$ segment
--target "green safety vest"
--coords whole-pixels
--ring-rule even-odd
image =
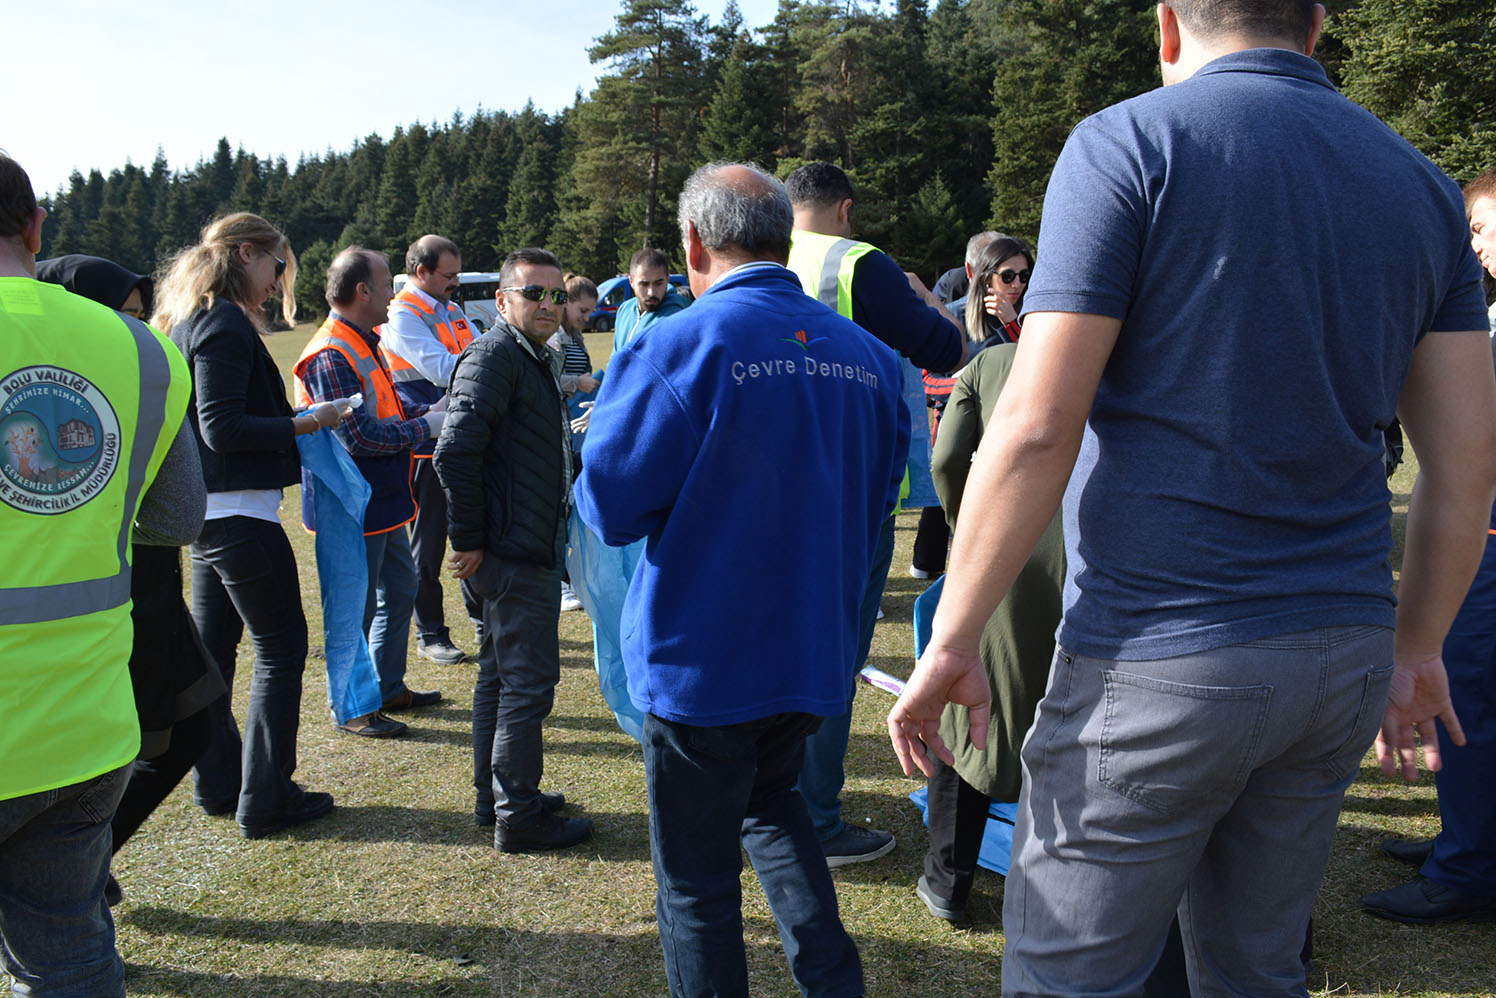
[[[877,249],[870,244],[840,237],[806,231],[794,230],[787,267],[799,277],[805,293],[816,298],[849,320],[853,318],[851,287],[856,263],[859,258]]]
[[[847,319],[853,322],[852,283],[857,260],[877,247],[847,238],[794,229],[787,267],[800,278],[803,290]],[[910,494],[909,471],[906,467],[894,513],[902,509],[902,500]],[[919,418],[923,415],[911,413],[911,418]]]
[[[142,495],[156,474],[184,417],[191,389],[186,362],[169,340],[143,323],[54,286],[26,278],[0,277],[0,551],[8,562],[0,582],[0,801],[73,784],[126,765],[139,753],[140,735],[128,665],[133,639],[130,611],[130,536]]]

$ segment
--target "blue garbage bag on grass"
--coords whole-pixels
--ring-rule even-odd
[[[911,415],[911,433],[907,466],[910,493],[900,501],[903,509],[921,508],[941,505],[934,486],[931,470],[932,440],[923,376],[920,370],[906,359],[902,362],[903,376],[902,395]]]
[[[316,523],[315,548],[321,598],[328,693],[336,721],[340,724],[382,708],[382,695],[363,625],[367,591],[367,556],[363,530],[364,514],[372,490],[341,443],[335,440],[329,428],[296,437],[304,473],[303,488],[313,505]]]
[[[574,508],[570,520],[566,564],[571,586],[593,621],[595,663],[602,694],[622,730],[637,740],[642,740],[643,713],[629,700],[626,673],[621,650],[621,622],[624,600],[636,567],[643,554],[645,543],[643,539],[623,547],[610,547],[581,520]]]
[[[1008,874],[1011,856],[1014,824],[1016,820],[1016,803],[1004,803],[994,802],[990,805],[988,818],[984,831],[978,859],[978,865],[1004,876]],[[927,788],[921,788],[909,795],[928,824]]]
[[[1016,817],[1016,802],[993,802],[990,807],[977,865],[1005,876],[1008,872],[1012,849],[1013,827]],[[914,609],[914,641],[916,658],[922,655],[930,639],[933,619],[943,587],[945,576],[941,575],[916,598]],[[927,788],[922,788],[909,795],[928,823]]]

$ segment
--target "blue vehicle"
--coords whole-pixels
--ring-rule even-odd
[[[607,332],[612,331],[615,325],[618,306],[635,295],[626,275],[619,275],[598,283],[598,303],[586,320],[584,327],[588,331]],[[688,298],[692,298],[687,277],[682,274],[671,274],[668,279],[675,290]]]

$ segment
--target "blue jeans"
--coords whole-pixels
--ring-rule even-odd
[[[369,585],[366,598],[364,620],[370,651],[379,678],[382,697],[387,702],[404,692],[411,621],[418,583],[409,537],[404,527],[365,537]]]
[[[209,706],[210,746],[197,763],[194,800],[209,810],[231,810],[237,800],[239,821],[261,823],[275,820],[300,792],[293,782],[303,674],[308,642],[295,556],[280,524],[245,516],[206,520],[200,537],[192,546],[192,613],[206,648],[218,664],[226,685],[232,692],[237,646],[247,627],[255,650],[254,670],[245,716],[243,745],[230,705],[231,692]]]
[[[500,559],[489,552],[477,572],[466,581],[482,600],[484,623],[473,704],[474,785],[477,791],[476,814],[483,816],[490,812],[506,827],[521,827],[542,817],[539,786],[543,771],[542,723],[550,713],[560,672],[559,637],[560,569]]]
[[[1392,670],[1392,631],[1367,626],[1315,629],[1158,661],[1107,661],[1057,650],[1050,682],[1022,751],[1023,779],[1004,906],[1003,994],[1014,996],[1069,994],[1138,995],[1163,949],[1171,919],[1178,913],[1192,995],[1307,995],[1301,953],[1311,909],[1329,857],[1343,796],[1380,725]]]
[[[642,741],[650,808],[650,842],[657,887],[657,921],[672,998],[732,998],[749,994],[741,918],[740,845],[746,849],[778,924],[781,941],[798,987],[807,998],[850,998],[864,994],[862,971],[857,949],[841,924],[832,880],[794,780],[801,767],[804,740],[819,720],[810,714],[786,713],[740,724],[716,727],[683,725],[646,714]]]
[[[1489,790],[1496,775],[1496,536],[1488,541],[1482,564],[1444,643],[1443,656],[1449,678],[1451,697],[1468,740],[1465,746],[1454,746],[1442,724],[1437,729],[1444,767],[1435,777],[1442,828],[1421,874],[1463,893],[1496,896],[1496,796]]]
[[[841,817],[840,793],[844,784],[844,763],[849,743],[852,701],[856,690],[856,675],[865,664],[868,657],[882,595],[886,584],[894,550],[895,532],[895,517],[891,516],[885,520],[875,547],[871,571],[859,611],[857,656],[850,671],[846,713],[825,718],[820,728],[805,739],[804,764],[799,775],[797,788],[803,797],[819,840],[824,842],[838,835],[846,826]]]
[[[14,995],[45,995],[54,998],[124,998],[123,964],[116,951],[114,924],[104,897],[111,852],[110,820],[129,780],[130,765],[80,783],[0,802],[0,932],[5,970],[11,975]]]

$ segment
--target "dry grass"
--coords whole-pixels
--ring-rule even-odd
[[[547,786],[563,790],[598,827],[588,846],[551,856],[504,856],[491,850],[489,832],[474,827],[469,740],[472,664],[441,668],[411,654],[412,686],[442,689],[447,699],[437,708],[409,716],[411,736],[388,743],[339,735],[328,721],[319,658],[307,663],[298,780],[338,797],[332,816],[272,840],[245,842],[231,822],[200,815],[181,788],[117,858],[125,899],[115,912],[132,996],[487,996],[656,995],[666,990],[655,931],[641,754],[616,727],[597,693],[587,617],[572,612],[561,619],[563,674],[547,735]],[[999,993],[1002,879],[985,873],[978,878],[969,928],[954,929],[929,917],[912,893],[925,840],[917,811],[904,797],[918,784],[900,777],[881,728],[889,697],[864,687],[857,701],[845,799],[847,818],[894,830],[900,845],[888,859],[836,873],[843,915],[863,954],[870,994],[989,996]],[[1376,852],[1384,834],[1432,834],[1438,820],[1431,782],[1409,787],[1385,781],[1369,762],[1347,801],[1331,867],[1317,907],[1316,993],[1343,995],[1479,995],[1496,993],[1496,927],[1411,928],[1371,919],[1355,910],[1360,894],[1397,883],[1411,872]],[[909,672],[913,599],[924,585],[906,576],[916,517],[905,514],[872,663],[899,676]],[[794,995],[767,906],[751,873],[744,873],[745,931],[755,995]],[[303,591],[315,645],[320,631],[311,543],[295,522],[298,500],[292,493],[282,506],[301,558]],[[272,348],[285,371],[311,330],[305,327],[272,338]],[[471,635],[453,591],[447,605],[458,643],[471,648]],[[237,702],[243,702],[250,665],[247,641],[241,649]],[[599,364],[607,357],[607,336],[588,341]],[[1405,494],[1412,476],[1402,472],[1396,483]]]

